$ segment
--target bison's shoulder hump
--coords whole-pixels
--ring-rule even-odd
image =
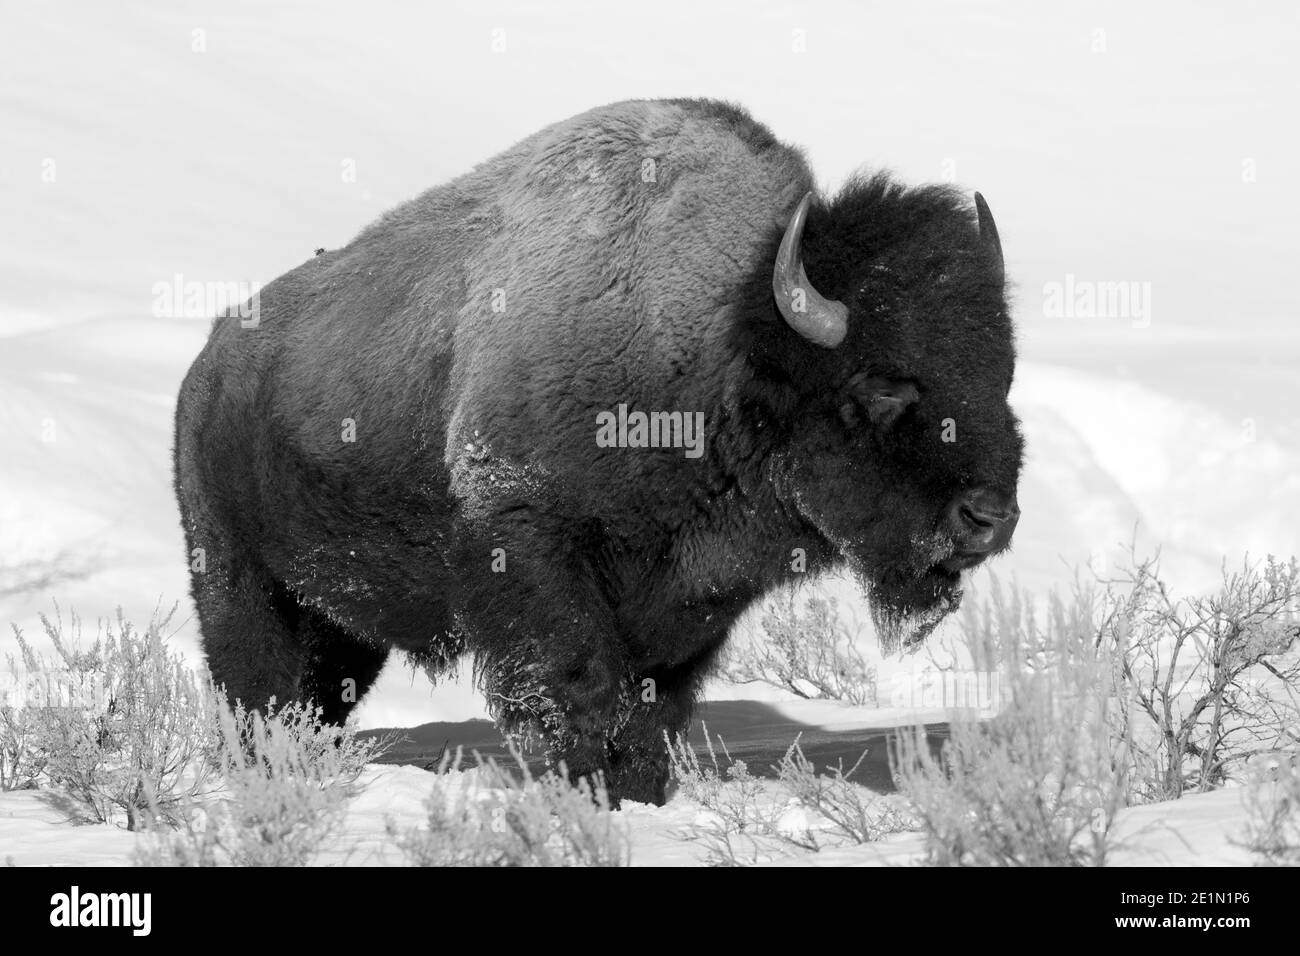
[[[625,231],[634,222],[640,231],[690,220],[698,229],[713,231],[716,241],[734,241],[738,233],[765,234],[813,180],[801,152],[782,143],[738,106],[711,100],[637,100],[611,104],[577,115],[543,130],[481,169],[475,190],[486,202],[500,204],[507,220],[554,221],[554,217],[596,235]]]
[[[524,205],[556,194],[565,204],[586,210],[640,208],[673,202],[681,191],[711,196],[716,209],[735,206],[742,215],[762,217],[754,202],[785,204],[788,194],[812,181],[801,152],[783,143],[738,105],[708,99],[629,100],[602,106],[546,127],[475,169],[462,183],[473,192],[507,205],[514,202]]]

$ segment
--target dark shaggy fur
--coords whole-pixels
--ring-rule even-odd
[[[813,286],[850,306],[849,337],[835,350],[810,345],[780,319],[770,291],[773,259],[791,209],[813,181],[801,156],[736,107],[705,101],[638,101],[601,108],[547,128],[464,176],[391,211],[344,248],[316,256],[263,289],[256,328],[221,318],[183,385],[177,412],[176,485],[189,547],[205,559],[192,584],[212,674],[248,704],[311,696],[339,721],[378,673],[390,648],[401,648],[436,673],[468,651],[493,711],[509,729],[534,728],[573,774],[604,772],[614,796],[662,802],[667,773],[662,734],[683,729],[704,678],[736,617],[768,590],[793,578],[792,549],[806,551],[809,571],[850,564],[891,620],[930,616],[957,592],[958,576],[936,567],[955,547],[941,517],[953,496],[977,484],[1015,492],[1022,446],[1006,398],[1015,359],[1003,291],[966,199],[946,188],[907,189],[882,176],[854,182],[811,213],[802,250]],[[705,413],[705,451],[598,447],[596,416],[623,403],[635,410]],[[913,384],[921,398],[887,427],[871,423],[868,384],[882,379]],[[947,418],[955,422],[956,442],[940,440]]]

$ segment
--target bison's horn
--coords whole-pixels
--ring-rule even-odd
[[[991,254],[997,266],[997,278],[999,283],[1004,282],[1004,262],[1001,244],[997,228],[988,205],[980,193],[976,192],[974,196],[977,213],[981,243]]]
[[[787,227],[778,252],[773,277],[773,289],[778,307],[786,322],[803,337],[822,347],[833,348],[839,345],[846,337],[848,309],[843,303],[823,298],[811,285],[804,269],[801,253],[801,240],[808,210],[814,196],[810,191],[802,199]]]

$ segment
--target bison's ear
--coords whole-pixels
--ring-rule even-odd
[[[989,206],[981,194],[976,191],[974,198],[977,212],[981,244],[988,252],[997,266],[997,279],[1000,284],[1005,280],[1004,260],[998,231]]]

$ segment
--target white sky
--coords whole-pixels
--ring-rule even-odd
[[[1021,320],[1032,349],[1089,330],[1089,322],[1043,319],[1042,286],[1071,273],[1082,279],[1152,282],[1154,329],[1140,338],[1169,337],[1194,329],[1288,332],[1300,305],[1300,287],[1292,279],[1300,185],[1296,174],[1300,20],[1288,3],[1233,4],[1225,14],[1202,4],[898,4],[878,10],[859,3],[392,3],[52,3],[6,3],[0,46],[0,188],[5,210],[0,241],[0,320],[141,308],[153,283],[178,271],[195,278],[269,280],[322,246],[342,245],[378,212],[466,169],[540,126],[602,102],[633,96],[706,95],[739,100],[785,140],[805,146],[823,185],[834,188],[855,168],[889,166],[910,182],[954,178],[990,198],[1022,299]],[[341,162],[356,160],[357,182],[342,182]],[[40,181],[46,159],[56,162],[56,183]],[[206,52],[191,51],[195,29],[203,30]],[[505,52],[493,52],[494,30],[504,30]],[[1254,162],[1254,182],[1242,181],[1246,162]]]

